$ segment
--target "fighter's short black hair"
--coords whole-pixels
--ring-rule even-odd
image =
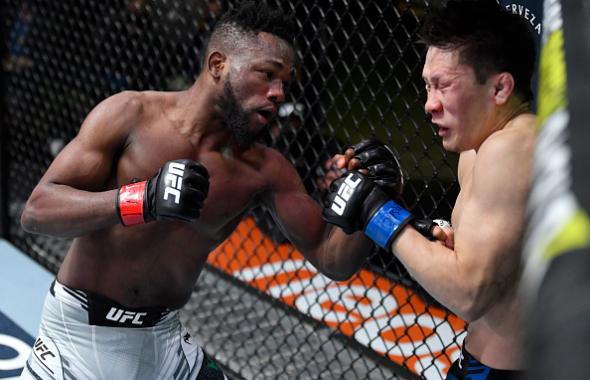
[[[496,0],[450,0],[433,7],[426,18],[420,34],[422,41],[429,47],[435,47],[443,49],[459,49],[461,63],[468,65],[474,69],[477,80],[482,83],[495,73],[506,72],[511,73],[515,80],[515,92],[525,101],[529,101],[532,97],[531,82],[535,64],[535,42],[532,28],[521,16],[511,13],[498,4]]]
[[[221,18],[216,28],[221,28],[226,24],[232,24],[246,31],[251,31],[255,33],[264,32],[275,35],[292,44],[295,37],[295,23],[293,17],[286,14],[278,8],[272,8],[264,1],[253,1],[249,0],[243,2],[238,6],[225,13]]]
[[[224,13],[214,27],[208,43],[207,54],[213,48],[224,48],[228,51],[239,49],[247,36],[255,36],[259,33],[263,32],[271,34],[276,36],[293,46],[296,33],[296,27],[294,17],[285,13],[280,9],[269,6],[265,1],[253,1],[249,0],[242,2],[237,6]]]

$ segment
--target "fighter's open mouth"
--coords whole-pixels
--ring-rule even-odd
[[[261,110],[257,112],[264,117],[264,118],[268,120],[269,119],[272,117],[272,112],[268,111]]]

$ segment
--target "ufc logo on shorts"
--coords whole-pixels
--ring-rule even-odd
[[[44,361],[46,360],[46,356],[49,356],[55,358],[56,356],[49,348],[40,337],[39,337],[35,343],[34,346],[35,353],[40,359]]]
[[[124,324],[128,321],[135,325],[142,325],[143,321],[139,319],[148,314],[144,312],[135,312],[119,309],[112,306],[106,316],[106,319]]]
[[[163,199],[168,200],[169,195],[174,196],[174,202],[179,205],[180,199],[180,191],[182,188],[182,181],[184,173],[185,165],[181,163],[171,162],[168,167],[168,172],[165,176],[164,182],[167,186],[165,189]]]
[[[332,204],[331,208],[337,215],[342,216],[346,208],[347,202],[350,198],[354,192],[356,188],[363,179],[359,176],[355,181],[354,177],[354,173],[350,173],[346,178],[344,182],[340,187],[336,196]]]

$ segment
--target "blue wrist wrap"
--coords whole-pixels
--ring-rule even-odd
[[[378,245],[383,248],[389,250],[388,244],[396,234],[412,217],[411,213],[393,201],[391,200],[386,203],[373,215],[365,228],[364,233]]]

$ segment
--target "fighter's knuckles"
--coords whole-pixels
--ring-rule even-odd
[[[436,225],[432,227],[431,232],[432,235],[436,240],[440,241],[444,241],[447,237],[447,236],[444,230],[440,227]]]
[[[208,179],[209,175],[208,171],[205,166],[198,162],[193,160],[186,160],[185,167],[185,175],[200,176]]]
[[[356,153],[355,158],[359,159],[362,162],[363,166],[368,166],[386,160],[391,157],[391,152],[382,146],[374,147],[368,150],[358,153]]]
[[[368,166],[367,168],[372,175],[388,176],[394,178],[400,178],[400,172],[398,168],[393,166],[394,162],[388,161],[385,163],[376,163],[378,164]]]
[[[205,198],[206,198],[206,194],[202,191],[200,189],[194,188],[187,188],[185,192],[183,194],[185,201],[185,202],[196,203],[202,203]]]
[[[350,159],[346,168],[347,170],[352,171],[358,169],[360,169],[362,166],[361,160],[355,157],[355,158]]]
[[[192,176],[184,179],[184,183],[189,187],[199,191],[200,192],[205,196],[208,194],[210,184],[208,179],[204,177],[200,176]]]
[[[353,148],[348,148],[344,153],[346,160],[349,160],[353,158],[355,154],[355,152]]]
[[[352,148],[355,152],[355,154],[358,154],[363,152],[371,148],[376,146],[383,145],[383,143],[377,139],[375,138],[369,138],[361,140],[359,143],[353,145]]]
[[[336,154],[331,160],[331,164],[335,166],[338,169],[343,169],[347,166],[349,158],[346,157],[346,155],[340,154]]]
[[[366,149],[367,144],[366,140],[364,139],[359,142],[351,146],[346,150],[353,150],[354,153],[352,154],[358,154]]]

